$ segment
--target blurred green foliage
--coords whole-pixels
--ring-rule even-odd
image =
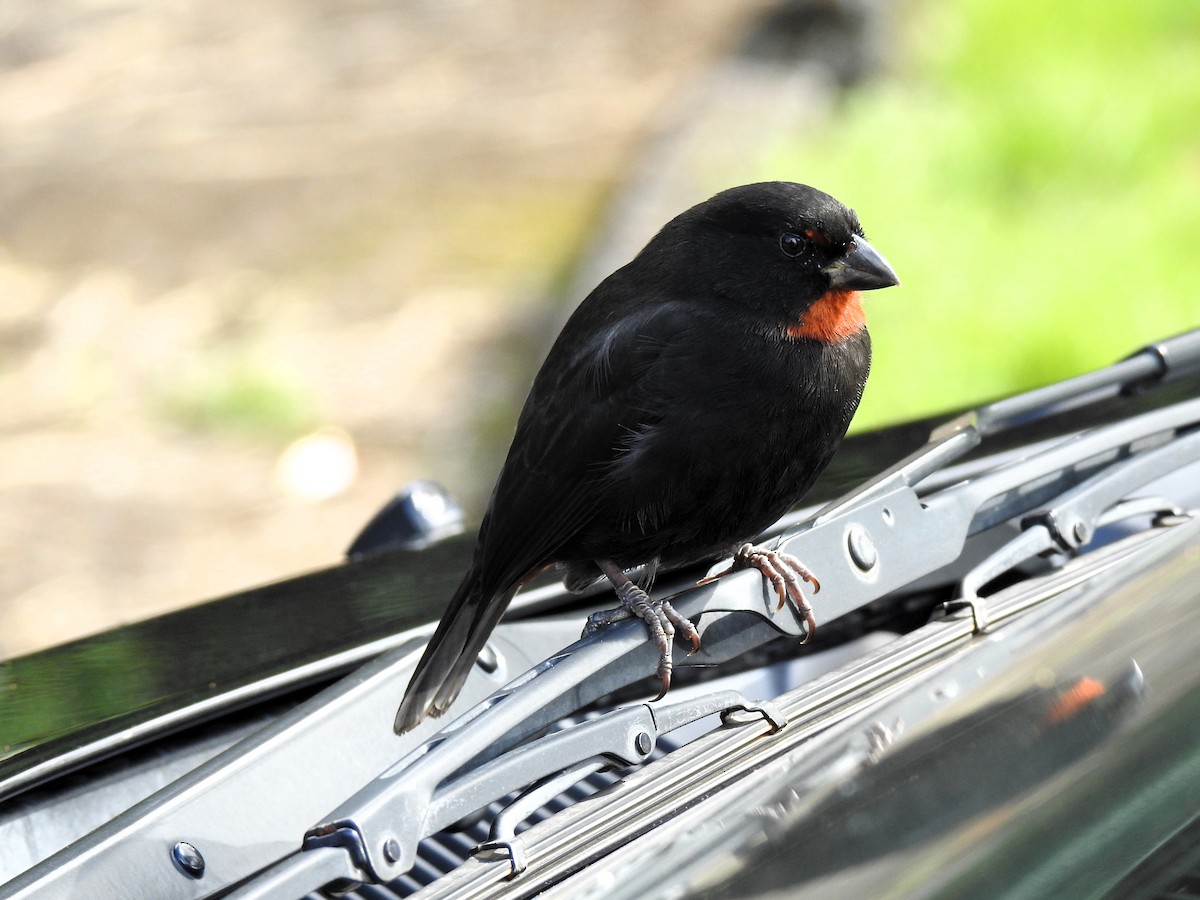
[[[174,377],[157,391],[157,402],[164,419],[191,430],[267,440],[294,437],[316,424],[315,402],[305,387],[279,367],[239,354],[214,354],[212,358],[203,358],[190,365],[182,365]]]
[[[897,9],[896,72],[851,92],[827,133],[796,136],[770,160],[769,177],[786,177],[820,186],[857,209],[873,242],[896,267],[904,287],[867,298],[875,345],[875,367],[855,428],[859,428],[972,403],[1102,366],[1152,340],[1200,326],[1200,5],[1176,0],[1098,4],[1081,0],[931,0]]]

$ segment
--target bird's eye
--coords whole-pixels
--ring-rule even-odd
[[[799,235],[789,232],[782,235],[780,239],[780,245],[783,252],[790,257],[794,257],[800,254],[804,248],[805,242],[803,238]]]

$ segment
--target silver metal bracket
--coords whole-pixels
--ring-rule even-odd
[[[981,589],[988,583],[1034,557],[1059,552],[1074,554],[1091,542],[1099,528],[1138,515],[1149,515],[1159,522],[1187,521],[1188,515],[1175,504],[1158,497],[1126,498],[1129,493],[1172,472],[1200,456],[1200,432],[1195,432],[1130,456],[1117,451],[1113,462],[1057,497],[1053,503],[1022,517],[1022,532],[971,570],[961,581],[960,596],[944,605],[947,613],[970,609],[976,633],[983,633],[989,628],[987,605],[980,595]]]
[[[739,727],[757,721],[765,721],[770,727],[769,733],[774,734],[784,729],[788,722],[787,717],[773,704],[766,701],[760,701],[756,703],[732,706],[721,713],[722,724],[728,727]]]
[[[528,862],[523,842],[514,837],[506,840],[490,840],[480,844],[474,851],[474,855],[478,856],[497,857],[507,859],[511,870],[507,878],[510,880],[516,878],[528,869]]]
[[[392,880],[412,868],[419,840],[469,816],[492,800],[568,768],[639,765],[651,756],[659,736],[705,717],[732,709],[754,709],[754,705],[737,691],[721,691],[688,701],[655,708],[648,703],[616,709],[599,717],[561,729],[492,758],[486,766],[462,772],[447,744],[471,736],[461,729],[438,739],[371,783],[350,800],[327,823],[312,829],[306,837],[305,848],[327,846],[332,842],[349,851],[368,877],[376,882]],[[418,827],[397,828],[400,822],[421,823]]]

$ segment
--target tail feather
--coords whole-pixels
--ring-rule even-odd
[[[397,734],[409,731],[428,716],[439,716],[448,708],[461,690],[479,653],[504,611],[517,587],[501,593],[494,593],[483,586],[473,568],[464,577],[416,667],[397,713],[394,728]]]
[[[467,646],[454,663],[448,675],[439,687],[433,700],[431,714],[437,716],[445,712],[457,697],[486,642],[506,610],[519,585],[515,586],[493,598],[487,606],[478,613]]]

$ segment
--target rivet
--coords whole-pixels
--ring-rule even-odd
[[[175,843],[171,851],[171,857],[176,866],[185,874],[194,878],[199,878],[203,875],[205,868],[205,862],[203,857],[196,847],[188,842],[182,840]]]
[[[866,573],[876,565],[878,558],[876,549],[868,534],[861,526],[854,525],[849,528],[847,536],[847,546],[851,559],[858,568]]]
[[[653,746],[650,735],[646,732],[640,732],[635,739],[635,746],[640,755],[646,755],[650,753]]]
[[[385,859],[391,864],[397,863],[401,857],[401,848],[397,839],[393,837],[389,837],[384,841],[382,849]]]
[[[500,659],[498,653],[491,643],[486,643],[480,652],[477,658],[476,663],[483,671],[489,674],[495,673],[500,667]]]

